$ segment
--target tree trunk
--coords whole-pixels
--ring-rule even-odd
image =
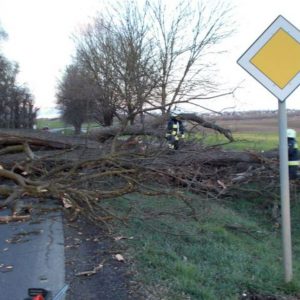
[[[81,132],[81,126],[82,128],[81,124],[76,124],[75,126],[74,124],[75,133],[74,131],[75,135],[79,135]]]

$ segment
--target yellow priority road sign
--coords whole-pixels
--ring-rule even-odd
[[[300,84],[300,31],[284,18],[284,17],[279,16],[249,48],[238,60],[238,64],[244,68],[249,73],[272,93],[281,101],[284,101]]]

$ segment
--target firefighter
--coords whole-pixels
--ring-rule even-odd
[[[289,129],[287,130],[288,148],[288,158],[289,174],[289,178],[292,180],[297,179],[297,174],[299,163],[298,149],[298,145],[296,139],[296,131],[293,129]]]
[[[171,149],[178,150],[179,148],[179,139],[184,139],[184,128],[181,116],[179,111],[173,111],[168,122],[167,127],[166,140],[167,138],[169,148]]]

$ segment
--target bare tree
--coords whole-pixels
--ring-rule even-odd
[[[116,44],[114,64],[114,68],[117,72],[118,76],[118,88],[121,100],[121,104],[132,125],[136,116],[143,113],[143,108],[152,100],[155,91],[160,81],[160,75],[156,65],[154,53],[153,51],[154,47],[152,40],[149,36],[151,29],[147,20],[148,9],[147,5],[140,8],[137,2],[131,3],[127,2],[118,9],[119,15],[119,24],[114,26],[116,37]]]
[[[0,53],[0,127],[5,128],[32,128],[36,117],[37,111],[33,104],[34,100],[28,88],[24,86],[18,85],[16,78],[19,71],[18,65],[9,61]]]
[[[103,16],[99,16],[93,25],[88,27],[77,40],[78,53],[78,57],[94,75],[97,82],[106,92],[110,106],[113,106],[115,115],[121,119],[125,115],[128,121],[132,124],[138,114],[142,113],[143,106],[150,98],[159,81],[159,74],[156,68],[152,49],[153,45],[147,36],[149,29],[146,24],[145,11],[140,11],[138,7],[134,5],[130,5],[127,1],[125,6],[121,6],[118,10],[118,17],[114,18],[112,14],[108,15],[107,20]]]
[[[221,4],[214,5],[210,3],[206,6],[195,1],[182,0],[173,2],[167,6],[165,0],[159,0],[143,1],[124,1],[116,7],[110,6],[107,12],[98,16],[93,24],[89,25],[79,36],[75,37],[77,44],[77,59],[95,79],[102,92],[99,98],[100,107],[107,107],[118,118],[132,124],[137,116],[155,110],[159,110],[164,114],[170,111],[172,107],[184,103],[191,103],[199,106],[199,99],[212,99],[223,95],[219,90],[219,86],[213,73],[215,55],[222,53],[216,46],[232,33],[229,8]],[[223,94],[233,93],[230,91]]]
[[[93,89],[89,80],[84,71],[76,64],[72,64],[74,65],[70,65],[66,68],[64,76],[58,85],[57,100],[58,105],[62,111],[62,116],[66,123],[73,125],[75,129],[75,134],[79,134],[83,123],[89,120],[92,110],[94,106],[93,99]]]
[[[210,3],[210,8],[204,4],[185,0],[175,1],[173,6],[167,6],[164,0],[148,1],[151,11],[154,38],[155,40],[157,61],[161,76],[161,82],[159,96],[159,102],[162,112],[169,111],[174,104],[183,103],[195,103],[194,100],[211,98],[218,93],[218,85],[213,78],[212,69],[214,57],[218,52],[212,47],[221,42],[232,33],[232,23],[230,20],[230,9],[221,4],[214,6]]]
[[[104,49],[110,48],[109,41],[109,33],[101,26],[101,22],[99,21],[93,25],[95,26],[88,26],[79,37],[74,37],[77,42],[77,51],[76,60],[89,75],[90,79],[96,84],[95,93],[96,111],[94,117],[98,122],[105,126],[111,125],[113,121],[113,116],[115,115],[117,98],[112,87],[113,83],[112,78],[115,76],[111,75],[113,71],[110,62]]]
[[[0,128],[32,128],[36,118],[38,109],[34,107],[34,100],[32,95],[27,87],[18,83],[17,80],[17,76],[19,72],[19,68],[18,64],[7,59],[0,50]],[[0,43],[9,37],[0,24]]]

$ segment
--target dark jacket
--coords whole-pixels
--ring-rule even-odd
[[[288,156],[289,162],[296,161],[300,160],[299,159],[298,154],[298,146],[296,140],[293,138],[288,138]],[[292,165],[291,163],[290,165]]]
[[[184,134],[184,128],[183,123],[182,121],[175,118],[176,117],[171,117],[168,122],[167,129],[167,134],[172,134],[170,135],[177,136],[179,134]]]
[[[293,138],[288,138],[288,158],[289,174],[289,178],[293,180],[293,179],[297,179],[298,175],[297,173],[298,173],[299,160],[298,149],[297,141]]]

